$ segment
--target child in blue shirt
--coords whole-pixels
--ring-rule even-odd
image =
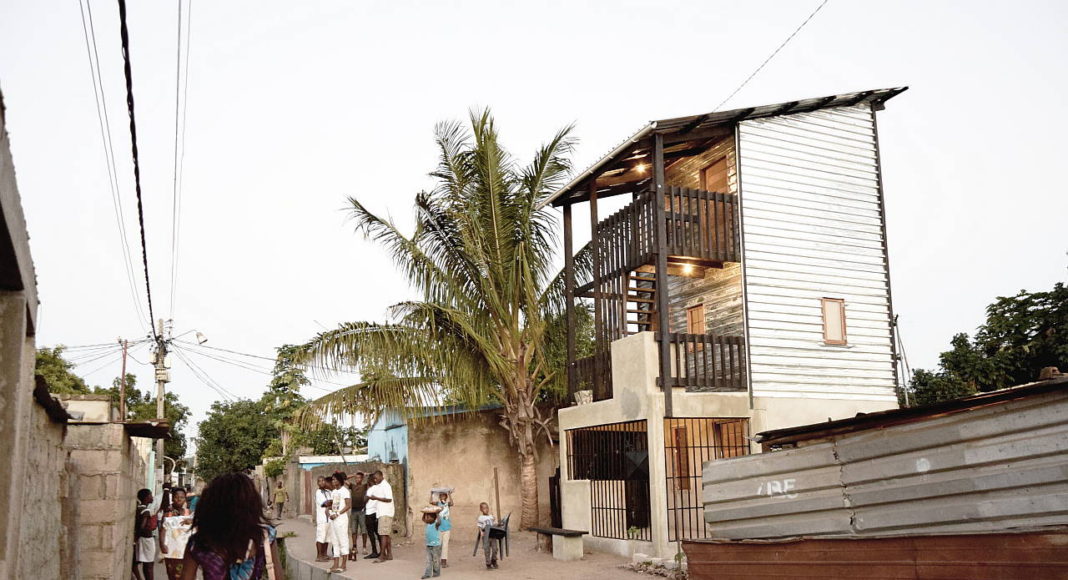
[[[427,564],[422,579],[440,576],[442,543],[441,538],[441,524],[435,511],[430,511],[424,510],[422,520],[426,524],[425,533],[425,539],[427,559]]]

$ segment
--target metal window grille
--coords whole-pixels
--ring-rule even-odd
[[[749,421],[744,418],[665,418],[665,449],[667,481],[667,501],[669,541],[710,538],[704,519],[702,496],[702,465],[711,460],[749,455]]]
[[[568,477],[572,480],[591,480],[591,535],[606,538],[651,540],[651,520],[649,482],[647,421],[641,420],[568,430]]]

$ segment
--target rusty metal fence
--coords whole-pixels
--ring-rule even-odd
[[[744,456],[749,454],[749,420],[744,418],[664,418],[667,484],[667,500],[669,541],[709,538],[710,534],[705,522],[702,495],[702,465],[710,460]]]

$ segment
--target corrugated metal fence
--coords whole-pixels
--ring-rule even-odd
[[[835,440],[787,450],[703,464],[703,496],[706,519],[716,537],[735,539],[833,535],[885,536],[889,535],[980,532],[1068,524],[1068,392],[1062,390],[928,420],[843,435]]]

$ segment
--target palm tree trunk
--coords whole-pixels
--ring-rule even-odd
[[[537,525],[539,520],[538,507],[539,502],[536,458],[533,452],[533,441],[528,445],[521,445],[519,450],[520,462],[521,506],[521,513],[520,528],[525,529]]]

